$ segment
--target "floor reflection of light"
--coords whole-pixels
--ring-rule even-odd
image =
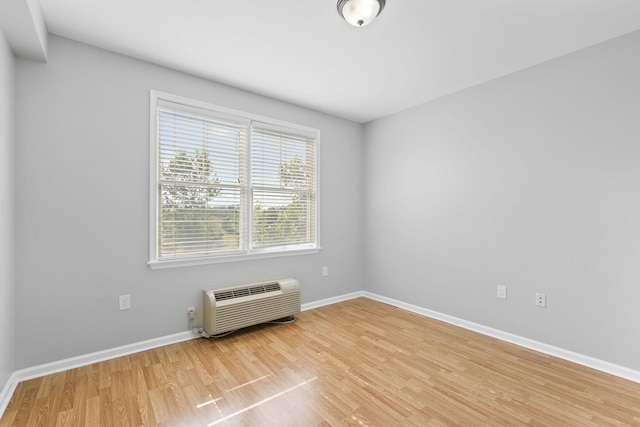
[[[218,398],[216,399],[210,400],[206,402],[201,403],[196,406],[197,409],[199,409],[203,407],[214,403],[222,399],[223,398]]]
[[[243,384],[227,390],[227,392],[230,392],[235,390],[246,386],[257,382],[269,377],[271,375],[267,375],[262,377],[261,377],[251,381],[247,382]]]
[[[368,427],[368,425],[362,420],[355,416],[352,416],[352,419],[360,425],[364,427]]]
[[[312,378],[285,390],[273,395],[258,402],[248,406],[227,416],[216,421],[207,425],[210,427],[226,421],[229,419],[241,414],[247,411],[265,403],[281,396],[305,385],[317,379],[317,376]]]

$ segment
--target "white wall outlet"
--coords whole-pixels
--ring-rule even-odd
[[[507,299],[507,287],[503,285],[498,285],[497,288],[497,297],[501,299]]]
[[[131,308],[131,302],[130,295],[120,295],[119,298],[119,310],[127,310]]]
[[[323,266],[322,269],[322,276],[327,277],[329,273],[328,272],[328,266]]]
[[[536,306],[542,308],[546,308],[546,294],[542,293],[536,293],[536,297],[535,302]]]
[[[187,310],[187,314],[189,319],[194,319],[195,315],[195,307],[188,307]]]

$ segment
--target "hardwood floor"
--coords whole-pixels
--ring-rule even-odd
[[[102,426],[121,425],[208,426],[223,425],[264,426],[394,426],[398,425],[439,426],[463,425],[476,426],[601,426],[640,425],[640,384],[634,383],[364,298],[358,299],[299,313],[296,323],[254,327],[217,340],[198,339],[86,366],[20,383],[1,421],[0,426]]]

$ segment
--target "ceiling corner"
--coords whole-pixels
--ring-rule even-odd
[[[0,28],[15,55],[43,62],[47,62],[48,46],[48,32],[42,9],[38,0],[2,0],[0,3]]]

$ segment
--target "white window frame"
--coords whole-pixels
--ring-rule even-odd
[[[312,254],[320,252],[320,171],[319,167],[320,147],[320,131],[315,129],[258,115],[243,112],[212,104],[162,92],[150,90],[150,202],[149,217],[150,231],[149,258],[148,265],[153,269],[157,269],[218,263],[285,256]],[[250,139],[247,140],[246,172],[247,178],[244,186],[246,193],[244,210],[245,214],[241,219],[241,239],[245,249],[238,252],[222,254],[212,254],[204,256],[190,256],[171,258],[158,258],[159,228],[159,187],[158,106],[163,101],[184,106],[185,110],[196,109],[207,112],[215,116],[230,116],[248,123],[257,122],[282,129],[289,129],[297,133],[312,135],[315,140],[315,201],[315,243],[301,244],[263,248],[252,248],[250,232],[253,213],[252,203],[250,195],[251,190],[250,173]]]

